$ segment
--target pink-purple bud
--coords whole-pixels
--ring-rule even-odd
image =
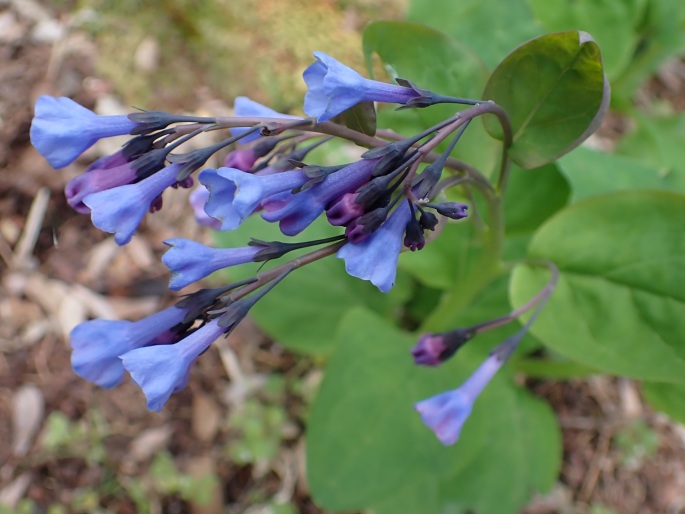
[[[330,224],[336,226],[345,226],[360,216],[364,213],[364,206],[355,201],[359,193],[346,193],[329,207],[326,212],[327,217]]]

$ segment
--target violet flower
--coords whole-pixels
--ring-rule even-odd
[[[130,374],[135,383],[141,388],[147,399],[147,406],[149,410],[160,411],[171,395],[184,380],[194,361],[222,334],[228,329],[218,326],[218,319],[214,319],[205,325],[178,342],[170,345],[137,348],[126,353],[121,356],[121,361],[124,367]]]
[[[298,234],[308,226],[333,202],[347,193],[352,192],[371,178],[373,169],[379,159],[362,159],[329,175],[321,182],[305,190],[295,194],[285,193],[268,198],[261,203],[265,211],[261,216],[268,222],[279,222],[281,232],[289,237]]]
[[[421,95],[412,88],[366,79],[352,69],[333,58],[321,52],[314,52],[316,61],[304,71],[303,76],[308,88],[304,101],[304,110],[307,115],[316,118],[318,122],[323,122],[332,118],[363,101],[370,101],[405,104],[410,100]]]
[[[209,189],[210,195],[204,209],[208,215],[221,221],[220,230],[231,230],[236,228],[259,207],[260,203],[267,197],[302,186],[309,179],[300,169],[281,173],[265,175],[255,175],[231,168],[219,168],[217,169],[204,169],[199,176],[199,181]]]
[[[405,202],[401,202],[384,223],[366,238],[357,243],[349,242],[342,247],[337,253],[337,257],[344,260],[347,273],[358,278],[371,281],[381,291],[386,293],[394,286],[398,259],[403,243],[403,238],[406,227],[412,215],[409,205]]]
[[[77,212],[83,214],[87,214],[91,212],[90,208],[83,203],[83,199],[88,195],[132,183],[137,179],[135,170],[131,167],[131,163],[126,162],[116,167],[109,168],[105,167],[90,168],[85,172],[69,181],[65,188],[65,195],[70,206]]]
[[[151,344],[160,344],[172,342],[172,335],[169,330],[177,324],[182,322],[187,310],[173,306],[135,322],[98,319],[87,321],[76,326],[70,333],[70,343],[72,350],[71,361],[73,369],[79,377],[108,389],[118,385],[121,381],[125,370],[121,363],[120,356],[134,349]]]
[[[504,361],[499,354],[492,353],[483,363],[467,380],[462,386],[454,390],[444,392],[415,404],[415,409],[420,415],[423,421],[435,434],[444,445],[452,445],[458,440],[464,423],[471,413],[473,405],[478,396],[496,373],[501,367]]]
[[[253,261],[253,256],[264,248],[257,246],[251,246],[236,248],[212,248],[188,239],[174,238],[164,242],[171,247],[163,256],[162,260],[171,272],[169,289],[177,291],[203,278],[220,269]]]
[[[83,203],[91,209],[91,218],[94,225],[103,231],[115,234],[115,241],[120,245],[127,244],[148,210],[158,203],[157,200],[165,189],[176,183],[176,176],[182,165],[178,163],[170,165],[137,183],[122,186],[88,195],[83,199]]]
[[[43,95],[37,99],[34,116],[30,130],[31,143],[49,163],[54,168],[63,168],[71,163],[86,150],[101,138],[128,134],[138,125],[125,115],[109,116],[100,116],[70,99],[65,97],[55,97]]]
[[[198,224],[211,228],[215,230],[219,230],[221,226],[221,222],[217,219],[211,217],[205,212],[204,208],[209,198],[210,194],[209,190],[204,185],[200,184],[190,193],[189,202],[194,212],[195,219]]]

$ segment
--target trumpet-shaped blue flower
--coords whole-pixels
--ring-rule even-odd
[[[261,204],[265,211],[261,216],[268,222],[279,222],[280,229],[283,234],[290,236],[298,234],[308,226],[333,202],[347,193],[353,191],[370,179],[374,167],[379,159],[363,159],[339,170],[329,175],[321,182],[305,190],[295,194],[285,193],[268,198]]]
[[[187,374],[194,361],[222,334],[226,332],[228,328],[218,327],[218,319],[215,319],[178,342],[170,345],[138,348],[121,355],[121,360],[125,369],[129,371],[133,380],[142,390],[146,397],[148,409],[156,411],[160,411],[171,395],[184,381]]]
[[[91,210],[91,218],[94,225],[103,231],[115,234],[115,240],[120,246],[128,243],[146,213],[157,200],[165,189],[176,183],[176,175],[183,164],[176,163],[168,166],[158,172],[135,184],[129,184],[88,195],[83,199],[83,203]]]
[[[236,228],[259,207],[260,203],[267,197],[302,186],[308,179],[301,170],[294,170],[281,173],[265,175],[254,175],[232,168],[204,169],[199,176],[199,181],[209,189],[210,195],[205,207],[205,211],[208,215],[221,221],[221,230],[231,230]]]
[[[303,76],[308,88],[304,101],[304,110],[307,115],[316,118],[320,122],[328,120],[363,101],[370,101],[405,104],[410,100],[421,95],[414,89],[367,79],[363,77],[355,71],[331,57],[321,52],[314,52],[316,61],[305,70]]]
[[[471,413],[473,405],[478,396],[500,368],[504,361],[496,354],[491,354],[463,385],[457,389],[444,392],[415,404],[415,409],[420,415],[423,421],[435,434],[444,445],[452,445],[458,441],[463,425]]]
[[[371,281],[381,291],[386,293],[394,286],[398,259],[403,243],[403,237],[407,224],[412,216],[409,206],[406,202],[401,202],[384,223],[369,236],[357,243],[349,242],[342,247],[337,253],[337,257],[344,260],[347,273],[358,278]]]
[[[136,180],[136,173],[129,162],[126,162],[116,167],[109,168],[105,167],[90,169],[69,181],[65,188],[65,193],[68,203],[73,209],[82,214],[87,214],[91,212],[89,207],[83,203],[83,199],[88,195],[132,183]]]
[[[100,116],[70,99],[65,97],[53,97],[44,95],[38,98],[35,108],[35,112],[30,131],[30,138],[33,145],[48,161],[53,168],[62,168],[70,164],[87,149],[100,139],[113,136],[128,134],[137,124],[124,115],[114,116]]]
[[[125,371],[119,357],[132,350],[151,344],[160,344],[172,342],[174,336],[169,330],[183,320],[186,310],[175,307],[170,307],[136,322],[97,319],[84,322],[75,327],[70,333],[70,344],[72,349],[71,362],[75,373],[82,378],[105,388],[112,388],[120,383]]]
[[[296,120],[301,118],[294,116],[282,114],[247,97],[239,96],[234,100],[234,113],[236,117],[253,117],[276,118],[289,119]],[[258,131],[246,136],[239,141],[243,144],[255,141],[261,137]],[[232,128],[231,131],[236,136],[245,132],[249,128]]]
[[[171,272],[170,289],[176,291],[181,289],[203,278],[220,269],[252,261],[255,254],[264,248],[257,246],[251,246],[236,248],[212,248],[191,240],[175,238],[164,242],[171,247],[162,258],[163,263],[168,267]]]

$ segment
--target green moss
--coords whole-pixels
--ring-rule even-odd
[[[306,0],[220,0],[198,3],[187,0],[157,0],[148,2],[129,0],[114,3],[103,0],[84,0],[83,5],[94,9],[99,15],[90,27],[98,45],[98,73],[110,80],[125,103],[150,108],[179,109],[197,104],[198,85],[207,85],[214,95],[226,100],[230,104],[235,96],[246,95],[284,111],[298,111],[306,88],[300,74],[312,60],[311,51],[321,50],[363,71],[360,33],[365,23],[377,17],[396,18],[402,14],[403,0],[310,1]],[[142,72],[135,67],[135,54],[141,43],[148,37],[154,38],[160,46],[159,67],[153,72]]]

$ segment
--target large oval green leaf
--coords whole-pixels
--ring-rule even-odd
[[[530,259],[547,259],[556,263],[561,271],[557,289],[531,330],[543,343],[569,358],[609,373],[672,383],[685,383],[685,239],[685,196],[665,191],[627,191],[596,197],[573,205],[557,214],[535,234],[528,250]],[[520,307],[545,285],[550,272],[521,265],[514,270],[510,291],[513,304]]]
[[[552,162],[578,145],[597,129],[608,109],[610,94],[609,84],[604,74],[599,47],[587,33],[572,31],[538,37],[520,46],[507,56],[493,72],[485,88],[483,98],[498,103],[508,112],[513,130],[513,145],[510,152],[512,159],[523,168],[534,168]],[[483,119],[489,133],[498,138],[502,138],[502,131],[497,119],[491,116]]]

